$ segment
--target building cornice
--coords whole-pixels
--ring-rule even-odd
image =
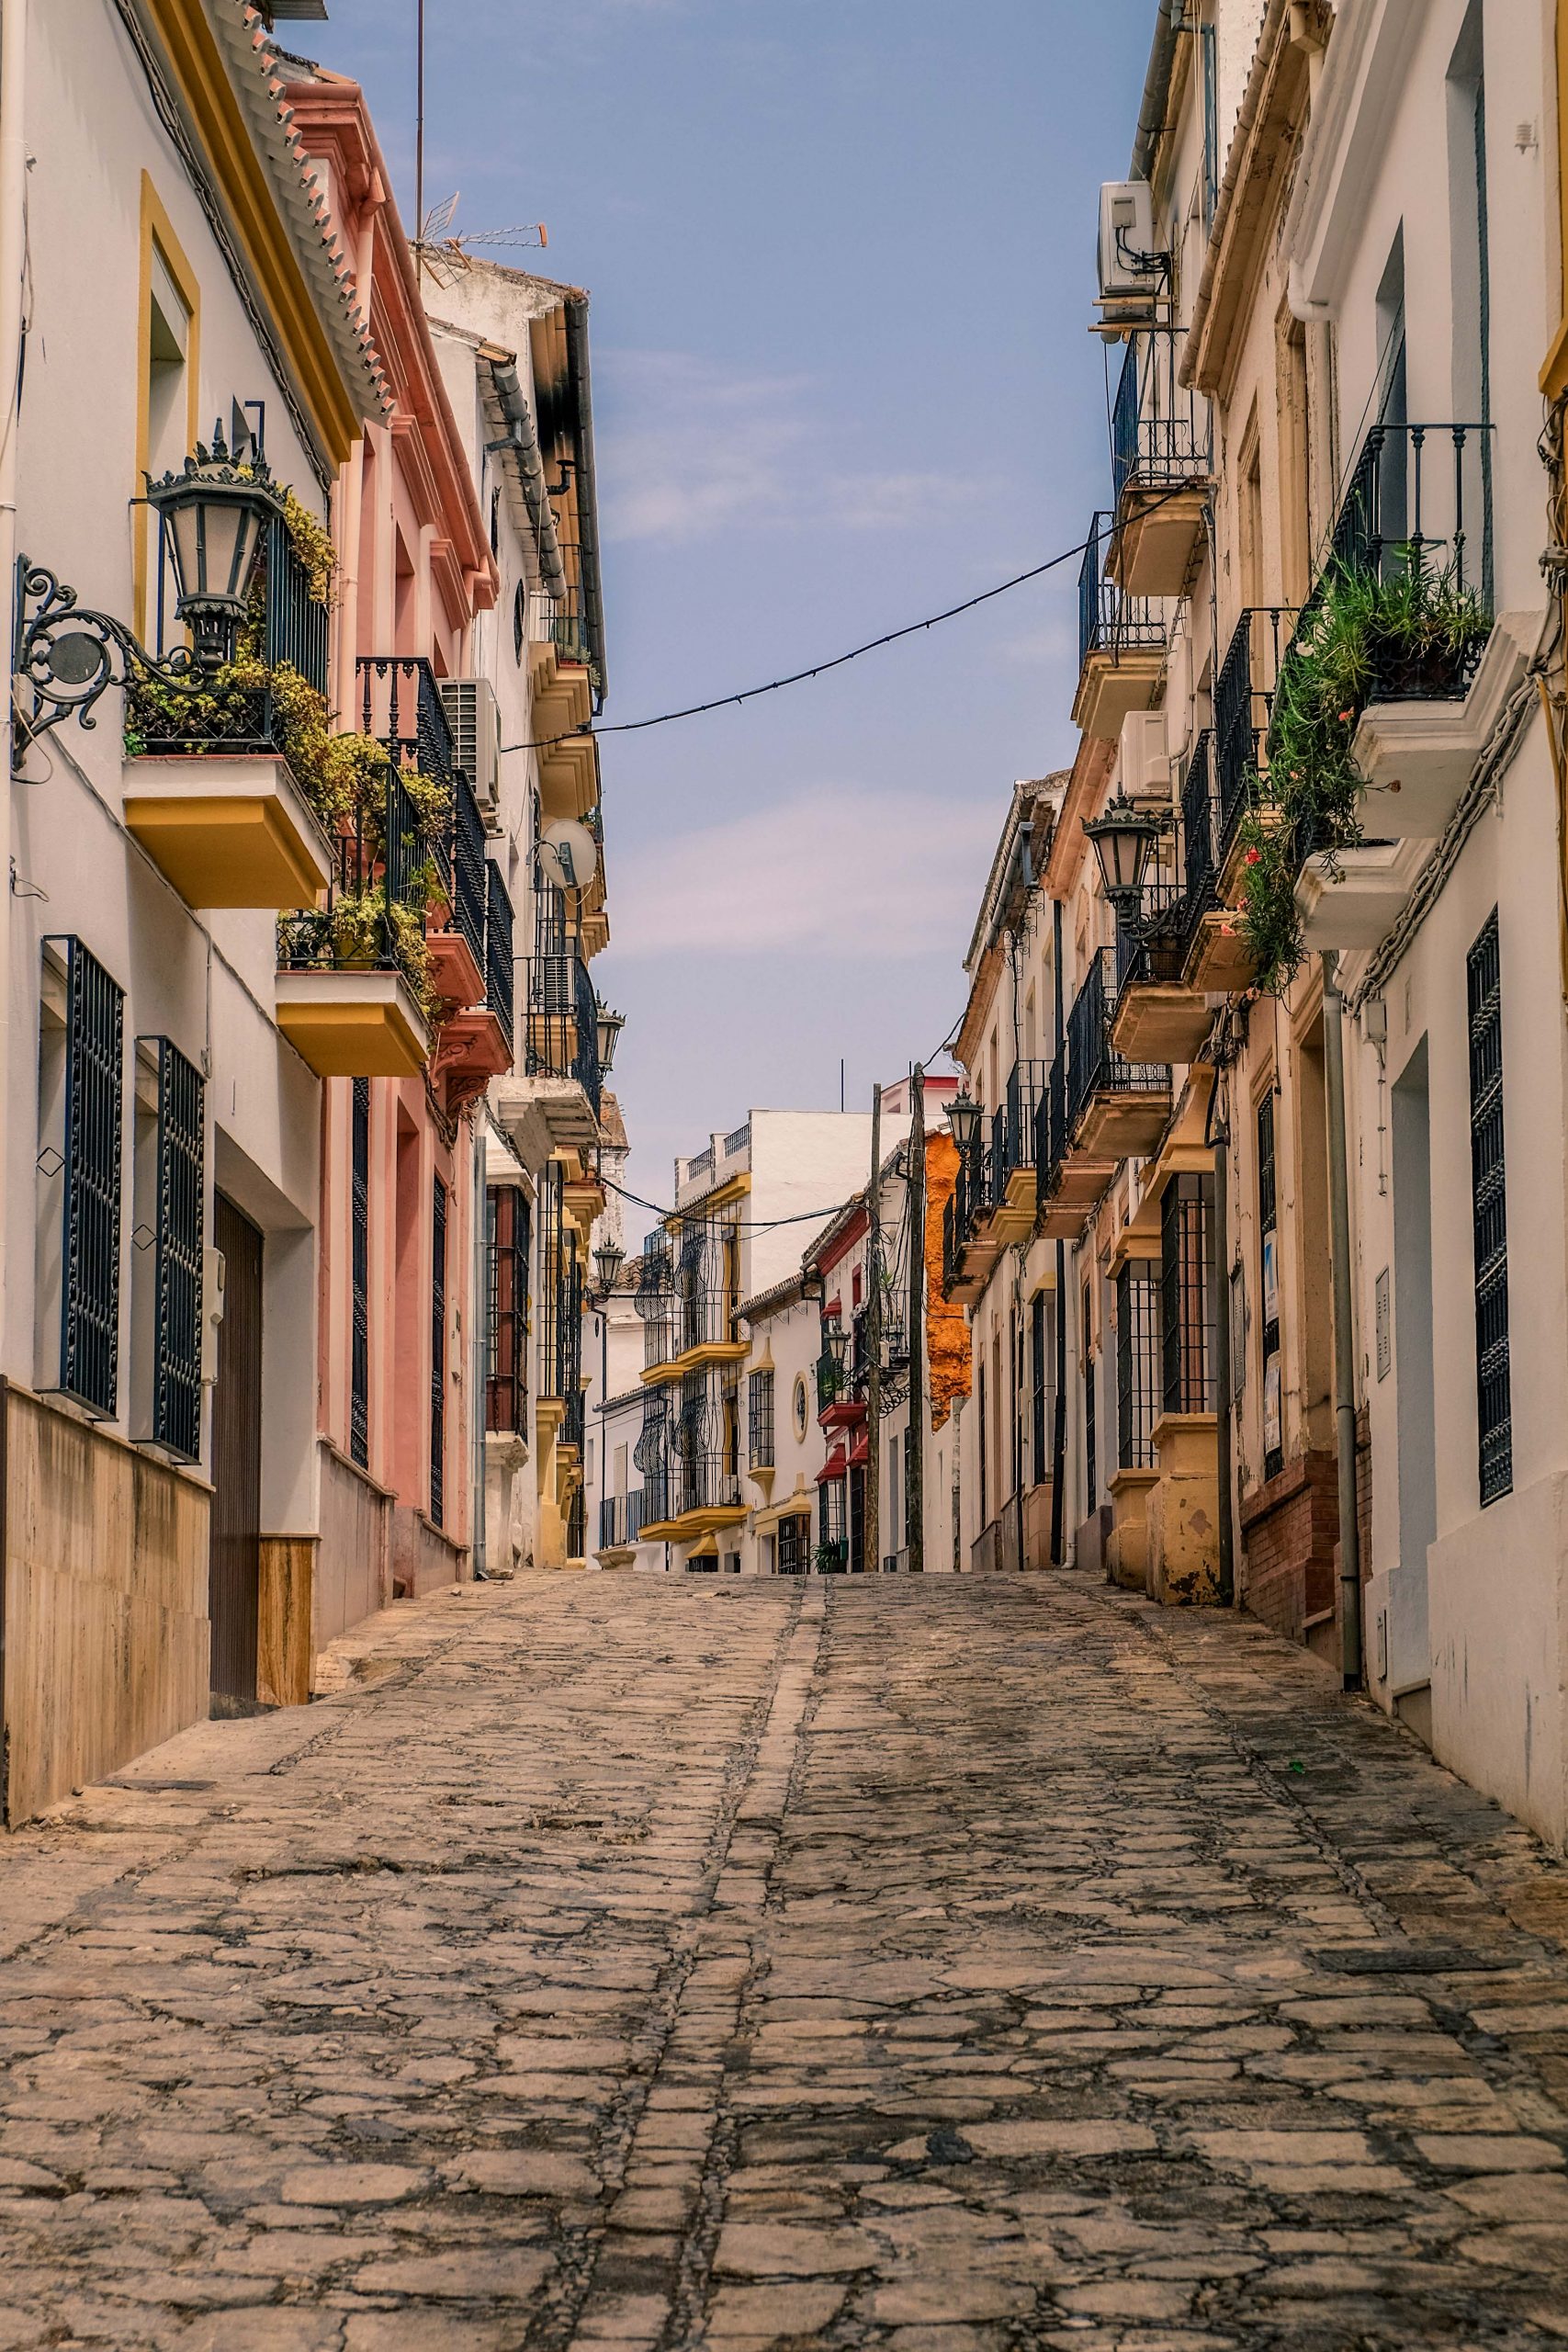
[[[1308,105],[1311,58],[1319,43],[1307,36],[1322,13],[1315,0],[1307,0],[1311,24],[1305,28],[1291,0],[1269,0],[1233,136],[1180,367],[1181,381],[1222,400],[1227,396],[1239,350],[1239,330],[1249,315],[1270,248],[1270,233],[1285,199],[1292,158]]]
[[[375,365],[328,230],[276,98],[260,17],[242,0],[209,0],[205,8],[185,0],[119,0],[120,11],[158,95],[177,106],[186,164],[216,199],[224,224],[220,242],[274,365],[307,445],[328,474],[343,463],[359,435],[361,416],[380,407]]]
[[[1066,902],[1076,886],[1089,846],[1083,824],[1099,808],[1118,755],[1119,744],[1102,738],[1082,736],[1071,773],[1042,880],[1048,897]]]

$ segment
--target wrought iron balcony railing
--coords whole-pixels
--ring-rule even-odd
[[[1165,623],[1157,606],[1151,599],[1124,595],[1104,569],[1113,526],[1113,516],[1100,510],[1093,517],[1079,571],[1079,639],[1080,671],[1095,652],[1107,652],[1114,658],[1135,650],[1158,650],[1166,641]]]
[[[514,914],[499,864],[488,860],[485,866],[486,898],[484,948],[485,1000],[488,1009],[494,1014],[509,1043],[513,1041],[514,1025]]]
[[[1006,1171],[1036,1165],[1039,1107],[1049,1083],[1051,1062],[1042,1058],[1026,1058],[1016,1062],[1008,1080],[1006,1102]]]
[[[1212,729],[1204,729],[1198,734],[1184,774],[1179,800],[1179,845],[1182,876],[1181,941],[1184,958],[1204,916],[1218,905],[1217,886],[1220,861],[1217,844],[1217,813],[1214,792]]]
[[[199,695],[159,692],[155,681],[133,679],[127,691],[125,720],[128,748],[146,755],[164,756],[204,752],[285,753],[287,747],[281,705],[273,693],[272,673],[282,667],[292,670],[319,695],[327,692],[331,607],[311,594],[311,577],[295,551],[283,517],[275,514],[266,525],[255,590],[255,654],[267,677],[257,685],[226,682]],[[185,628],[175,622],[175,582],[165,518],[159,519],[152,650],[161,657],[185,642]]]
[[[1245,609],[1239,616],[1217,675],[1214,691],[1213,751],[1217,810],[1216,852],[1222,865],[1248,802],[1252,778],[1266,766],[1268,729],[1281,664],[1298,619],[1291,607],[1269,606]]]
[[[1141,895],[1139,929],[1134,933],[1119,923],[1115,945],[1115,978],[1118,1001],[1130,985],[1178,981],[1184,958],[1186,900],[1184,888],[1175,879],[1146,882]]]
[[[592,978],[577,941],[570,939],[527,961],[525,1065],[528,1074],[574,1080],[582,1087],[597,1116],[603,1098],[597,1044],[597,1002]]]
[[[1135,331],[1129,338],[1112,409],[1111,448],[1113,498],[1118,514],[1128,486],[1160,493],[1208,477],[1213,461],[1210,403],[1202,394],[1180,383],[1178,366],[1179,338],[1175,329],[1158,327]]]
[[[1348,569],[1388,576],[1409,571],[1449,574],[1457,587],[1473,589],[1490,610],[1493,586],[1493,434],[1492,425],[1381,422],[1370,427],[1347,485],[1331,537],[1330,555]]]
[[[1129,1063],[1115,1050],[1110,1035],[1116,993],[1116,947],[1107,946],[1095,951],[1067,1019],[1067,1050],[1066,1130],[1069,1136],[1090,1101],[1099,1094],[1154,1090],[1169,1084],[1168,1067]]]
[[[412,977],[417,969],[414,948],[422,934],[423,892],[420,878],[426,857],[424,836],[400,770],[388,770],[378,808],[360,799],[351,821],[332,838],[333,874],[325,906],[281,917],[277,926],[277,956],[282,970],[403,969]]]

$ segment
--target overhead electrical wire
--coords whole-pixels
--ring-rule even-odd
[[[639,731],[732,707],[828,673],[870,653],[955,618],[1051,571],[1085,552],[1099,534],[1093,534],[1044,561],[942,611],[878,636],[833,657],[753,687],[640,719],[596,726],[591,720],[543,739],[533,739],[500,747],[502,753],[550,748],[563,741],[601,735]],[[1146,514],[1180,492],[1172,491],[1146,503],[1140,512]]]

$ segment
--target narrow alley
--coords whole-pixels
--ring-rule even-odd
[[[744,1582],[541,1577],[406,1603],[334,1650],[340,1688],[312,1706],[196,1728],[12,1840],[0,1934],[0,2346],[163,2346],[197,2352],[513,2352],[513,2347],[821,2345],[942,2352],[1056,2344],[1090,2347],[1533,2346],[1568,2337],[1568,1871],[1402,1732],[1256,1623],[1153,1607],[1071,1575],[1052,1578]]]

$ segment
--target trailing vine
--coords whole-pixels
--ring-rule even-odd
[[[1466,688],[1491,624],[1484,603],[1449,569],[1434,570],[1407,549],[1386,576],[1334,561],[1326,571],[1280,665],[1267,743],[1267,764],[1249,778],[1249,806],[1236,832],[1243,861],[1237,922],[1256,968],[1256,987],[1277,995],[1286,988],[1305,956],[1294,887],[1306,856],[1324,853],[1334,875],[1338,853],[1362,840],[1361,807],[1365,785],[1350,753],[1362,712],[1374,700],[1448,697]]]

